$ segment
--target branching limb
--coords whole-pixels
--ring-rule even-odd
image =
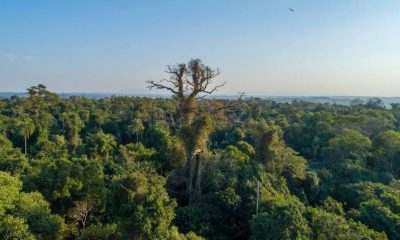
[[[174,94],[178,95],[180,93],[173,88],[174,87],[167,86],[162,84],[163,81],[162,80],[158,82],[156,82],[152,80],[149,80],[145,82],[149,83],[148,84],[148,88],[151,89],[155,88],[158,89],[165,89],[173,93]]]
[[[211,94],[215,91],[224,86],[227,82],[225,80],[225,82],[219,85],[214,87],[214,88],[209,91],[208,91],[205,89],[201,91],[202,93]]]

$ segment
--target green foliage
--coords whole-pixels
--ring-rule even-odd
[[[81,240],[90,240],[94,239],[99,240],[111,240],[118,239],[118,230],[116,224],[111,224],[113,225],[93,225],[83,231],[81,235],[76,239]]]
[[[213,123],[211,118],[207,115],[206,115],[199,118],[198,118],[190,125],[182,126],[180,130],[180,135],[184,142],[185,146],[189,153],[193,151],[195,148],[199,148],[204,149],[206,146],[209,134],[212,129]]]
[[[147,161],[151,162],[155,158],[156,152],[154,149],[150,149],[145,147],[143,144],[139,143],[137,144],[129,144],[124,146],[120,145],[120,152],[122,157],[125,164],[129,164],[135,162],[142,162]]]
[[[98,132],[88,135],[87,139],[87,143],[89,151],[90,152],[92,157],[98,159],[102,161],[108,161],[111,153],[114,149],[116,145],[116,142],[114,136],[110,134],[107,134],[102,131],[96,131]]]
[[[13,177],[4,172],[0,172],[0,231],[3,236],[8,236],[10,237],[5,239],[63,239],[65,228],[64,219],[58,215],[52,214],[48,203],[40,193],[36,192],[27,193],[21,192],[22,182],[15,177]]]
[[[29,240],[33,240],[36,238],[29,232],[28,227],[28,225],[26,224],[24,219],[8,215],[1,219],[0,222],[0,235],[3,237],[1,238],[6,240],[11,239],[20,239]]]
[[[212,227],[209,222],[210,214],[206,209],[200,206],[186,206],[184,207],[179,207],[176,211],[175,224],[178,225],[183,232],[188,232],[193,231],[202,236],[207,236],[211,235],[212,231]]]
[[[359,132],[355,130],[348,129],[344,129],[339,135],[333,138],[329,141],[328,146],[323,149],[323,155],[325,156],[325,160],[334,165],[342,163],[346,161],[363,161],[368,155],[369,150],[371,147],[371,142],[369,138],[363,135]]]
[[[343,216],[344,215],[344,211],[342,203],[339,202],[332,198],[333,197],[328,196],[323,202],[321,208],[327,212],[332,213],[334,214]]]
[[[11,212],[16,216],[24,218],[29,226],[29,230],[36,236],[40,239],[63,239],[63,236],[66,226],[62,217],[58,215],[51,214],[49,204],[43,197],[40,193],[36,192],[30,193],[21,193],[18,199],[15,203],[15,209]]]
[[[236,147],[240,149],[242,152],[246,154],[250,157],[254,157],[255,153],[255,151],[253,147],[253,146],[248,143],[244,141],[240,141],[236,143]]]
[[[243,130],[239,128],[230,126],[229,127],[223,128],[218,128],[211,134],[210,139],[210,140],[215,148],[224,148],[230,145],[233,145],[242,140],[243,140],[245,134]]]
[[[223,154],[222,158],[229,159],[234,159],[239,160],[245,163],[248,163],[250,159],[250,157],[238,149],[237,147],[233,146],[228,146],[225,150],[224,154]]]
[[[6,138],[0,135],[0,171],[5,171],[15,175],[21,174],[25,172],[29,166],[29,164],[27,158],[21,153],[20,149],[13,148],[12,145],[11,141],[10,141]]]
[[[389,239],[397,239],[400,234],[400,217],[390,211],[390,209],[382,205],[379,201],[375,200],[371,200],[363,203],[361,205],[359,216],[358,218],[364,223],[369,226],[378,231],[384,231],[388,235]]]
[[[252,231],[251,239],[307,239],[310,233],[310,231],[306,220],[303,216],[304,206],[296,199],[275,199],[270,202],[268,210],[257,215],[251,220],[251,233]]]
[[[400,190],[380,183],[362,182],[359,183],[347,184],[342,186],[339,190],[341,193],[337,195],[341,200],[347,203],[349,207],[355,208],[359,207],[361,203],[366,201],[376,199],[388,204],[386,206],[390,207],[397,212],[398,202],[393,200],[400,198]]]
[[[79,133],[82,128],[83,128],[84,124],[77,112],[63,112],[61,116],[61,120],[63,123],[68,129],[68,139],[70,147],[72,152],[75,152],[76,149],[80,143],[81,139]]]
[[[348,221],[342,216],[336,214],[313,208],[309,208],[306,213],[308,219],[309,219],[311,228],[313,233],[312,235],[312,239],[319,239],[323,240],[332,239],[344,240],[351,239],[375,239],[379,240],[383,239],[387,239],[385,233],[379,232],[369,229],[364,225],[360,223],[352,221],[353,220]]]
[[[128,126],[128,130],[131,131],[131,132],[136,134],[136,143],[138,143],[139,139],[139,132],[143,131],[144,129],[144,128],[143,124],[141,120],[136,118],[137,119],[133,119],[132,123],[129,125]]]
[[[21,121],[17,122],[16,127],[18,130],[18,134],[22,137],[24,138],[24,143],[25,153],[26,155],[28,151],[27,146],[28,143],[27,142],[29,138],[33,133],[35,129],[35,126],[31,118],[28,117],[30,116],[25,115],[21,117],[22,119]]]
[[[259,123],[253,123],[251,127],[252,132],[251,136],[253,140],[253,144],[255,145],[255,159],[256,159],[265,166],[266,171],[275,175],[276,176],[285,176],[288,180],[299,179],[304,179],[307,163],[305,159],[297,154],[293,149],[286,147],[281,138],[280,129],[273,125],[270,125],[263,121]]]
[[[176,204],[168,195],[164,188],[165,181],[162,177],[152,174],[148,174],[136,171],[128,174],[116,177],[113,181],[112,186],[113,191],[110,206],[112,210],[112,214],[116,220],[120,220],[124,235],[144,239],[154,239],[161,238],[168,235],[170,230],[170,225],[174,217],[174,208]]]
[[[45,196],[47,200],[54,202],[61,199],[69,198],[74,193],[80,190],[82,186],[83,167],[76,163],[65,158],[61,158],[54,161],[48,160],[38,160],[35,164],[38,171],[33,173],[27,177],[24,181],[27,189],[41,192]]]
[[[43,84],[28,89],[28,96],[0,99],[0,237],[8,239],[169,239],[174,240],[224,239],[397,239],[400,234],[400,124],[399,105],[394,103],[391,110],[383,107],[381,100],[353,101],[350,106],[332,104],[319,104],[296,101],[290,104],[254,98],[237,101],[220,99],[195,99],[201,91],[190,94],[191,84],[183,95],[175,94],[173,99],[156,99],[112,96],[100,99],[79,97],[61,98],[47,90]],[[169,70],[189,69],[192,73],[205,71],[206,67],[194,59],[189,65],[173,67]],[[188,76],[188,82],[202,76]],[[257,202],[257,182],[260,186]]]
[[[22,187],[22,183],[16,178],[11,176],[9,173],[5,172],[0,172],[0,216],[4,215],[6,211],[14,208],[14,202],[17,198],[19,194],[19,192]]]
[[[376,136],[373,140],[373,146],[375,158],[373,163],[376,168],[384,170],[390,172],[396,176],[400,176],[400,157],[400,132],[391,130],[389,131],[383,132]]]

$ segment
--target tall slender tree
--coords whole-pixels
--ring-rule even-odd
[[[23,137],[24,139],[24,151],[25,155],[27,155],[28,141],[29,138],[33,133],[35,129],[35,126],[31,118],[27,117],[22,118],[24,119],[18,123],[17,126],[18,131],[19,135]]]
[[[67,127],[68,131],[68,139],[71,152],[74,153],[81,140],[79,134],[80,130],[84,127],[84,123],[76,112],[64,112],[61,117],[62,119],[63,124]]]
[[[139,141],[139,133],[143,131],[144,129],[144,127],[142,121],[139,119],[135,118],[135,120],[134,118],[132,122],[128,127],[129,131],[135,133],[136,137],[136,143],[140,142]]]

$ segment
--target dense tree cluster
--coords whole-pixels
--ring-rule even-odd
[[[157,99],[126,97],[110,97],[97,100],[79,97],[61,98],[50,92],[42,84],[29,88],[27,97],[13,97],[0,100],[0,235],[2,239],[326,239],[400,239],[400,105],[394,105],[389,110],[377,98],[367,102],[355,101],[349,106],[330,104],[315,104],[299,101],[290,104],[252,98],[235,100],[213,100],[192,95],[193,91],[207,93],[206,83],[218,73],[195,61],[188,64],[169,68],[169,72],[188,86],[172,99]],[[257,187],[259,183],[259,197],[257,201]]]

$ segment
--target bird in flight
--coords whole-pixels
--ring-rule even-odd
[[[288,9],[292,12],[295,12],[295,10],[291,8]]]

